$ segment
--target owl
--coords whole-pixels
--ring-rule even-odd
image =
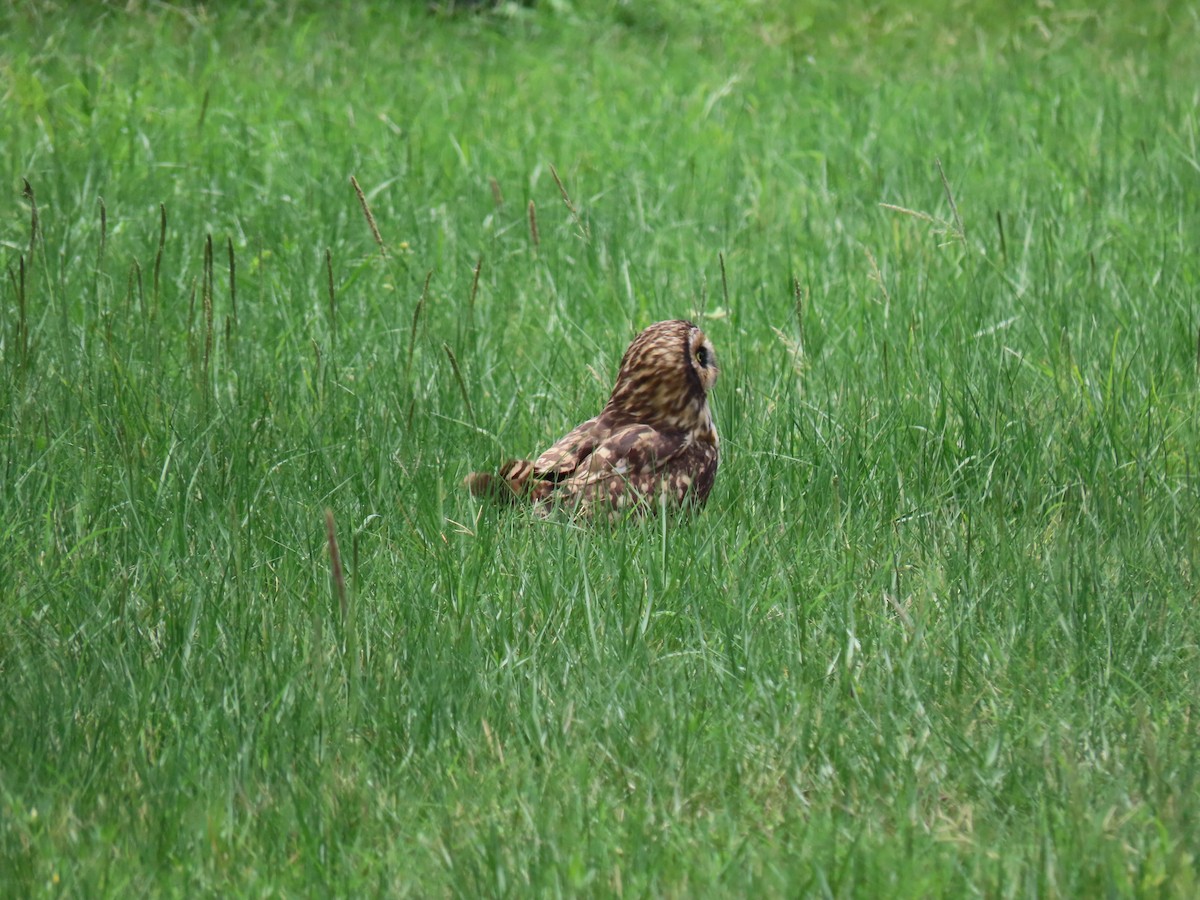
[[[703,505],[712,488],[718,467],[718,438],[707,396],[717,381],[718,369],[712,344],[699,327],[686,320],[656,322],[640,333],[625,351],[613,391],[600,414],[582,423],[534,460],[512,460],[496,473],[472,473],[464,482],[473,495],[530,502],[542,511],[558,504],[586,516],[597,514],[615,517],[627,510],[654,511],[661,503],[670,508]]]

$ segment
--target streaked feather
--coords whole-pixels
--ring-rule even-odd
[[[719,461],[719,443],[707,398],[719,372],[710,343],[698,327],[681,319],[654,324],[638,335],[625,352],[612,394],[601,413],[576,427],[534,460],[511,460],[495,474],[473,472],[465,481],[473,494],[511,501],[526,500],[542,506],[561,505],[590,516],[600,508],[612,512],[652,509],[661,503],[673,508],[704,503],[712,489]]]

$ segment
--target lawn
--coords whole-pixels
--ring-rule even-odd
[[[0,631],[0,895],[105,896],[1197,896],[1200,876],[1200,9],[1190,2],[887,3],[562,0],[462,12],[413,3],[0,3]],[[713,395],[723,463],[704,511],[598,525],[481,503],[460,487],[466,473],[539,451],[603,404],[627,341],[653,320],[697,320],[714,342],[723,371]]]

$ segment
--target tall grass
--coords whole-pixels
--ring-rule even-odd
[[[0,443],[0,883],[7,894],[282,893],[1002,895],[1195,894],[1197,881],[1197,565],[1200,560],[1200,356],[1196,10],[1180,2],[1142,9],[931,3],[921,8],[653,3],[507,7],[486,14],[430,14],[422,5],[74,8],[47,3],[1,6],[0,164],[10,200],[0,221]],[[715,341],[724,370],[714,396],[724,460],[704,513],[597,527],[481,506],[458,487],[465,472],[543,447],[602,404],[628,338],[653,319],[693,315]]]

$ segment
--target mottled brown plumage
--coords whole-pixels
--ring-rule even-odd
[[[497,475],[474,473],[465,480],[472,493],[516,501],[524,498],[544,508],[557,503],[587,515],[598,511],[616,513],[626,509],[655,509],[661,502],[671,508],[703,504],[713,485],[718,465],[718,439],[707,398],[719,372],[711,343],[697,326],[685,320],[657,322],[638,335],[625,352],[612,394],[600,414],[575,428],[534,460],[514,460],[504,465]]]

